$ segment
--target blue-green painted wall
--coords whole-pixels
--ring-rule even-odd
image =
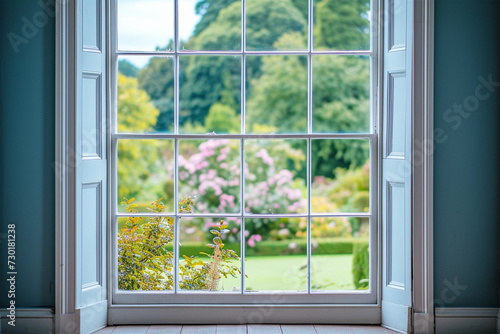
[[[1,87],[0,94],[1,118],[0,125],[1,150],[0,159],[1,163],[0,222],[1,226],[0,275],[1,306],[5,306],[7,302],[6,287],[6,243],[7,224],[16,224],[16,264],[17,268],[16,293],[16,306],[21,307],[54,306],[54,261],[55,181],[52,166],[54,161],[55,115],[55,74],[55,20],[46,16],[48,20],[44,24],[42,9],[35,0],[1,0],[0,11],[1,41],[0,76]],[[10,32],[22,38],[27,38],[18,47],[17,54],[8,38]],[[26,21],[37,24],[41,27],[33,26],[37,31],[24,28]]]
[[[499,261],[498,255],[499,196],[499,154],[500,70],[500,51],[499,0],[435,0],[435,127],[444,130],[446,134],[440,135],[435,146],[434,202],[435,300],[436,306],[457,307],[498,307]],[[482,77],[487,80],[490,75],[499,85],[491,88],[494,92],[489,92],[482,88],[475,92],[481,81],[477,78]],[[473,111],[469,113],[464,106],[464,117],[453,111],[446,113],[456,105],[466,105]],[[454,285],[455,278],[460,286],[455,290],[449,287]]]
[[[479,104],[478,108],[455,129],[456,120],[444,119],[444,112],[455,104],[462,104],[467,97],[475,95],[479,76],[486,78],[492,73],[494,81],[500,81],[499,60],[499,27],[495,20],[499,17],[498,0],[435,0],[436,33],[435,54],[435,126],[446,132],[446,141],[436,144],[435,159],[435,302],[446,306],[489,307],[498,306],[498,274],[500,260],[498,242],[499,167],[498,154],[500,139],[499,132],[500,88]],[[1,254],[5,254],[5,241],[6,223],[17,224],[18,307],[54,306],[54,173],[52,167],[54,159],[54,22],[52,18],[25,44],[19,44],[19,52],[15,53],[6,35],[11,31],[22,37],[23,17],[32,22],[33,15],[41,10],[36,0],[1,0],[0,5],[0,94],[0,175],[1,189],[0,194]],[[455,277],[459,284],[467,287],[454,297],[445,280],[454,283]],[[0,258],[0,290],[5,292],[5,256]],[[6,304],[5,294],[1,293],[1,306]]]

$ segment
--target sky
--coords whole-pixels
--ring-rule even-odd
[[[118,46],[120,50],[142,51],[153,51],[156,46],[165,46],[174,36],[174,0],[118,0]],[[179,35],[181,40],[187,40],[192,33],[201,16],[195,14],[195,6],[198,0],[179,0]],[[132,62],[137,66],[142,67],[147,63],[148,57],[125,57]]]

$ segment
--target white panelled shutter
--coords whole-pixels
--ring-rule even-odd
[[[106,256],[106,205],[107,201],[106,118],[106,71],[105,0],[76,0],[76,38],[75,42],[76,70],[76,88],[75,141],[76,153],[76,227],[76,321],[80,333],[88,333],[106,325],[107,321]]]
[[[384,0],[384,39],[383,54],[384,58],[383,75],[383,106],[382,171],[382,297],[382,325],[402,331],[411,331],[411,214],[412,173],[411,154],[412,86],[413,0]]]

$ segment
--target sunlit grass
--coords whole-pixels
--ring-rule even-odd
[[[307,287],[306,279],[307,271],[306,267],[307,263],[305,256],[291,256],[270,256],[248,257],[245,262],[246,286],[246,290],[259,291],[284,291],[303,290],[303,287]],[[313,290],[347,290],[354,289],[351,272],[352,264],[352,254],[345,255],[315,255],[312,259],[312,264]],[[233,278],[221,279],[220,288],[224,290],[232,290],[227,287],[239,286],[239,278]]]

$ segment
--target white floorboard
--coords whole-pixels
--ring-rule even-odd
[[[217,325],[216,328],[216,334],[247,334],[247,329],[246,325]]]
[[[380,326],[346,325],[298,325],[251,324],[247,325],[164,325],[110,326],[92,333],[94,334],[386,334],[397,333]]]

